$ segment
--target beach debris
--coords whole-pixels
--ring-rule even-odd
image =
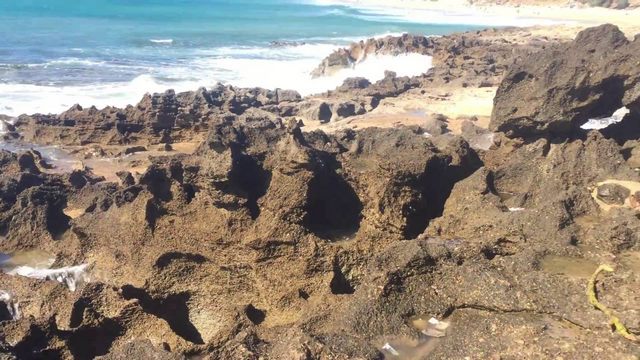
[[[594,118],[589,119],[585,124],[581,125],[581,129],[588,130],[598,130],[603,129],[611,125],[622,121],[623,119],[630,111],[627,107],[622,107],[615,111],[612,115],[608,117]]]
[[[386,343],[382,348],[382,350],[386,351],[392,355],[395,356],[400,356],[400,353],[392,346],[388,343]]]
[[[625,201],[630,195],[630,190],[627,188],[621,185],[613,183],[609,183],[597,187],[596,191],[596,195],[599,199],[607,204],[612,205],[624,205]]]
[[[76,266],[64,267],[56,269],[48,269],[36,268],[29,266],[19,266],[14,268],[6,273],[10,275],[15,275],[44,280],[54,280],[66,285],[70,291],[74,292],[79,284],[89,281],[87,270],[89,265],[86,264]]]
[[[21,318],[21,314],[18,303],[14,299],[12,295],[8,292],[0,289],[0,302],[4,303],[9,314],[13,320],[18,320]]]
[[[434,337],[438,338],[446,336],[446,331],[449,326],[449,322],[441,321],[435,318],[430,318],[428,322],[427,328],[421,331],[425,335],[430,337]]]
[[[624,180],[607,179],[605,181],[598,183],[591,190],[592,197],[603,210],[608,211],[614,208],[624,207],[636,210],[640,210],[640,182]]]
[[[518,207],[509,207],[508,210],[510,212],[518,212],[526,210],[524,209],[526,208]]]
[[[596,293],[596,283],[598,275],[603,271],[609,272],[613,272],[614,270],[611,266],[603,264],[598,267],[589,280],[586,293],[587,293],[589,303],[599,310],[606,314],[609,318],[609,324],[615,328],[616,332],[625,338],[632,341],[640,341],[636,335],[630,333],[628,330],[618,317],[614,315],[612,310],[608,308],[603,304],[598,301]]]

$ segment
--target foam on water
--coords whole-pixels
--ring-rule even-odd
[[[431,58],[425,55],[413,54],[394,56],[374,56],[350,69],[346,69],[330,77],[312,79],[310,73],[319,64],[323,57],[341,46],[333,44],[306,44],[281,48],[265,47],[224,47],[207,50],[200,49],[195,52],[196,57],[192,61],[155,68],[152,74],[139,75],[131,81],[73,86],[58,86],[27,84],[12,84],[0,83],[0,114],[15,116],[34,113],[58,113],[66,110],[76,103],[86,107],[94,105],[99,108],[110,106],[122,107],[137,103],[145,93],[161,92],[171,88],[178,92],[194,90],[201,86],[210,87],[220,82],[242,87],[255,87],[293,89],[305,95],[333,89],[349,77],[362,76],[373,82],[383,78],[385,70],[395,71],[399,76],[407,76],[418,75],[427,71],[431,66]]]
[[[53,280],[66,285],[70,291],[75,291],[78,284],[88,281],[88,273],[87,275],[88,264],[82,264],[82,265],[66,267],[55,269],[48,269],[36,268],[29,266],[21,266],[7,272],[7,274],[21,276],[43,280]]]
[[[0,303],[3,303],[12,319],[14,320],[18,320],[21,318],[21,314],[18,303],[9,292],[0,289]]]
[[[374,58],[329,78],[311,80],[309,73],[331,52],[354,41],[406,32],[415,34],[442,35],[453,32],[479,29],[472,25],[442,25],[402,18],[401,14],[386,14],[375,10],[341,6],[319,6],[299,0],[185,0],[178,2],[171,0],[153,0],[125,1],[95,0],[90,3],[74,3],[64,0],[45,0],[41,1],[0,1],[0,32],[3,36],[0,48],[0,114],[16,116],[25,113],[58,113],[77,103],[85,107],[94,105],[100,108],[111,105],[120,107],[137,103],[146,92],[161,92],[171,88],[177,91],[194,90],[201,86],[210,87],[220,82],[243,87],[288,88],[307,94],[333,89],[349,76],[363,76],[372,81],[382,78],[385,70],[395,71],[400,75],[419,75],[430,67],[430,59],[416,55]],[[302,46],[270,46],[271,44],[298,45]],[[30,27],[21,26],[29,21]]]
[[[0,253],[0,270],[8,275],[21,276],[43,280],[53,280],[65,284],[71,291],[75,291],[78,284],[89,280],[88,273],[89,264],[85,264],[52,269],[51,266],[55,262],[55,258],[42,251],[34,250],[30,251],[26,251],[9,254]]]
[[[575,23],[570,21],[563,21],[540,18],[534,18],[514,16],[495,15],[484,12],[479,9],[471,7],[464,10],[444,10],[416,9],[401,7],[387,7],[372,5],[366,5],[349,1],[331,0],[303,0],[303,2],[321,6],[341,6],[348,8],[358,10],[353,12],[345,12],[343,15],[370,22],[398,22],[447,25],[462,25],[493,26],[497,27],[510,26],[526,27],[539,25],[568,24]]]
[[[171,44],[173,43],[173,39],[149,39],[150,42],[158,44]]]

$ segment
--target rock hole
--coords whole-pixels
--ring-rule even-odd
[[[49,207],[47,211],[46,222],[47,229],[48,231],[54,239],[57,238],[67,230],[70,228],[70,222],[71,218],[66,215],[62,210],[63,209]]]
[[[89,306],[89,301],[85,298],[81,298],[74,303],[71,314],[70,319],[69,325],[71,328],[75,328],[81,325],[83,320],[84,314],[85,309]]]
[[[145,210],[145,219],[152,233],[154,232],[156,228],[157,220],[162,216],[166,214],[166,211],[162,207],[157,201],[153,199],[148,199]]]
[[[204,344],[202,337],[198,330],[191,322],[189,318],[189,309],[187,305],[190,298],[188,293],[171,294],[164,298],[155,298],[149,295],[144,289],[140,289],[130,285],[126,285],[122,287],[122,295],[125,300],[137,299],[140,305],[144,311],[165,320],[171,329],[179,336],[186,340],[196,344]]]
[[[8,307],[9,305],[4,302],[0,301],[0,322],[3,321],[9,321],[13,320],[13,317],[9,311]]]
[[[246,205],[251,215],[252,219],[256,219],[260,214],[260,209],[258,205],[258,200],[265,195],[270,184],[271,178],[271,173],[265,170],[257,160],[251,156],[242,153],[238,150],[232,150],[234,153],[233,165],[229,174],[230,192],[245,197],[247,201]]]
[[[586,101],[596,96],[596,100],[588,103],[577,115],[577,125],[580,126],[587,122],[591,118],[597,118],[609,116],[622,107],[622,100],[625,92],[624,87],[625,79],[621,77],[612,77],[603,81],[601,85],[595,88],[589,87],[581,87],[570,92],[571,96],[580,101]],[[597,97],[598,93],[601,96]]]
[[[139,183],[146,186],[148,190],[154,197],[159,199],[163,201],[168,201],[172,200],[171,187],[171,179],[167,175],[166,171],[160,168],[153,164],[142,176],[139,181]]]
[[[255,308],[252,304],[248,304],[250,305],[246,306],[244,312],[248,319],[255,325],[260,325],[265,320],[266,316],[266,312],[257,308]]]
[[[298,289],[298,296],[304,300],[308,300],[310,296],[309,295],[306,291],[302,289]]]
[[[332,294],[337,295],[345,295],[352,294],[356,291],[354,288],[346,277],[337,261],[333,265],[333,277],[330,283],[330,287]]]
[[[93,359],[98,356],[104,355],[108,353],[114,341],[124,333],[124,328],[114,320],[105,317],[96,327],[81,327],[70,333],[67,343],[69,350],[72,354],[74,359],[84,360],[85,359]]]
[[[481,250],[482,253],[486,260],[493,260],[497,255],[497,254],[494,249],[489,248],[485,248]]]
[[[51,350],[47,350],[48,346],[48,339],[51,335],[46,331],[33,323],[30,327],[28,332],[22,340],[13,347],[13,354],[19,359],[59,359],[63,358],[58,351]]]
[[[9,232],[9,228],[7,224],[6,223],[0,222],[0,237],[5,238],[3,237],[7,237]]]
[[[182,186],[184,193],[185,194],[187,203],[191,203],[195,196],[197,192],[197,190],[195,186],[191,184],[183,184]]]
[[[305,206],[305,214],[303,218],[303,226],[320,238],[328,240],[339,240],[357,232],[360,226],[363,206],[355,191],[343,178],[332,170],[325,169],[318,172],[308,185],[307,196],[307,202]]]
[[[469,153],[469,161],[458,165],[454,165],[450,163],[450,159],[438,157],[434,157],[426,164],[424,172],[417,178],[408,182],[408,186],[412,188],[417,194],[412,201],[403,206],[403,214],[406,220],[403,235],[405,239],[414,239],[424,232],[431,220],[436,218],[442,216],[446,202],[450,195],[455,184],[473,173],[482,166],[482,162],[474,151],[468,148]]]
[[[199,254],[184,253],[178,252],[169,252],[164,254],[163,254],[157,259],[155,263],[155,267],[161,269],[165,268],[175,260],[184,260],[195,263],[200,264],[207,262],[208,260],[207,258]]]
[[[513,76],[513,84],[518,83],[522,81],[527,78],[530,78],[530,76],[527,72],[523,71],[522,71],[520,72],[519,72]]]

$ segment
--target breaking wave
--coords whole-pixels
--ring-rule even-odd
[[[343,44],[316,43],[278,48],[265,46],[249,47],[222,47],[211,49],[196,49],[190,54],[192,58],[187,61],[160,64],[155,67],[132,69],[142,73],[127,81],[108,81],[78,85],[62,85],[11,83],[0,83],[0,114],[15,116],[26,113],[59,113],[77,103],[83,106],[94,106],[101,108],[108,106],[124,106],[137,103],[146,92],[161,92],[171,88],[179,92],[194,90],[201,86],[210,87],[220,82],[236,86],[293,89],[305,95],[331,90],[340,85],[347,77],[362,76],[373,82],[382,78],[385,70],[395,71],[399,76],[418,75],[427,71],[431,66],[431,57],[415,54],[372,57],[350,69],[346,69],[330,77],[312,79],[310,73],[324,57]],[[112,63],[86,61],[81,65],[92,69],[92,73],[101,73],[100,69],[111,69]],[[76,60],[66,59],[70,63],[77,65]]]

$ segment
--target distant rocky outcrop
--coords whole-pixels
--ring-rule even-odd
[[[610,306],[634,337],[639,331],[640,200],[640,142],[636,139],[624,142],[597,131],[555,141],[546,137],[525,140],[487,132],[470,121],[461,124],[462,137],[448,133],[446,116],[433,116],[424,126],[302,132],[303,121],[331,121],[374,108],[381,99],[435,84],[474,85],[501,77],[516,56],[548,61],[548,53],[559,57],[547,83],[551,107],[564,100],[573,113],[576,91],[592,102],[605,96],[554,81],[560,79],[591,85],[578,64],[592,70],[591,80],[606,75],[595,56],[622,72],[631,44],[606,27],[582,34],[583,53],[574,44],[542,51],[547,41],[516,43],[492,31],[454,35],[439,41],[434,72],[420,77],[397,77],[392,72],[376,83],[351,78],[334,91],[301,99],[296,92],[218,86],[208,90],[147,95],[137,106],[102,109],[73,107],[63,114],[22,116],[16,127],[30,141],[92,145],[114,142],[133,153],[149,141],[167,145],[196,133],[207,134],[193,154],[167,152],[152,158],[146,170],[121,171],[111,183],[85,167],[65,175],[49,173],[39,152],[0,153],[0,270],[6,271],[6,260],[35,250],[49,256],[56,266],[88,265],[89,281],[71,290],[56,281],[0,273],[0,291],[23,316],[10,316],[0,298],[0,358],[103,359],[183,359],[190,358],[233,359],[380,359],[386,356],[439,359],[487,357],[538,359],[547,357],[615,359],[635,357],[638,344],[611,331],[606,315],[592,307],[585,294],[585,284],[598,264],[609,263],[616,270],[597,281],[599,299]],[[541,99],[527,98],[526,88],[539,95],[537,83],[511,87],[519,97],[508,98],[503,86],[500,101],[531,102],[543,113],[546,105]],[[592,36],[613,44],[618,61],[598,49],[591,53]],[[617,100],[637,111],[636,88],[626,89]],[[584,63],[562,57],[567,48],[584,57]],[[526,122],[509,127],[518,133],[530,133]],[[613,84],[625,83],[633,76],[626,76]],[[435,332],[432,324],[445,325]]]
[[[219,84],[209,90],[202,88],[195,91],[176,93],[171,89],[163,93],[146,94],[137,105],[123,108],[108,107],[100,110],[94,107],[86,108],[76,105],[58,115],[37,114],[19,116],[15,126],[20,129],[23,139],[30,142],[70,145],[81,145],[90,143],[109,144],[124,144],[146,142],[157,143],[162,141],[167,131],[171,132],[172,140],[188,139],[193,132],[206,131],[209,123],[216,117],[239,116],[250,110],[260,108],[273,116],[286,115],[294,104],[300,101],[301,97],[297,92],[289,90],[269,90],[258,88],[239,88]]]
[[[370,56],[377,55],[395,55],[413,53],[431,55],[433,51],[434,45],[433,39],[425,36],[419,35],[404,34],[400,36],[388,36],[381,38],[372,38],[362,41],[353,43],[347,48],[342,48],[335,51],[323,60],[319,66],[310,73],[314,77],[329,76],[340,70],[347,68],[352,67],[356,64],[365,60]]]
[[[500,131],[514,137],[528,137],[549,134],[557,136],[568,136],[589,119],[609,116],[621,107],[626,106],[631,110],[630,118],[640,114],[640,72],[638,56],[640,52],[640,36],[630,42],[618,28],[612,25],[604,25],[582,31],[573,42],[565,45],[561,44],[519,59],[510,68],[499,88],[495,98],[490,128],[495,131]]]

